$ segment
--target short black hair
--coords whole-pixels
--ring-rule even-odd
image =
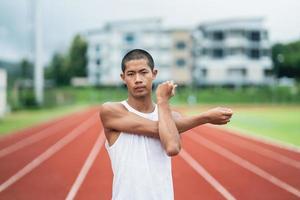
[[[126,66],[125,65],[128,61],[135,60],[144,59],[146,60],[149,67],[150,67],[152,71],[154,67],[154,61],[151,55],[146,51],[142,49],[134,49],[130,51],[123,57],[121,65],[122,71],[124,74]]]

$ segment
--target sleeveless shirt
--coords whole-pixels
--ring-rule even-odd
[[[121,132],[119,136],[113,145],[109,146],[107,139],[105,145],[109,155],[113,172],[113,185],[112,200],[170,200],[174,198],[173,193],[173,187],[171,167],[171,158],[166,153],[159,139],[136,134],[132,134]],[[121,102],[125,106],[128,111],[153,121],[158,121],[158,109],[156,104],[155,109],[152,113],[143,113],[136,110],[129,105],[126,100]]]

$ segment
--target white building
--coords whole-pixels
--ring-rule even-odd
[[[190,31],[184,30],[166,30],[162,28],[162,24],[160,19],[144,19],[140,20],[136,20],[113,22],[109,23],[101,29],[97,30],[89,31],[85,35],[88,41],[88,80],[91,85],[121,85],[122,83],[120,78],[121,68],[121,60],[126,53],[131,50],[137,48],[144,49],[150,53],[153,57],[155,65],[159,72],[157,77],[156,82],[160,82],[171,79],[180,84],[185,84],[191,80],[190,76],[191,62],[191,38]]]
[[[171,77],[168,78],[174,80],[177,84],[182,85],[186,85],[191,84],[192,80],[192,68],[193,64],[192,49],[193,45],[192,44],[192,35],[190,30],[184,29],[170,29],[165,31],[167,35],[171,38],[172,43],[169,54],[170,54],[172,61],[169,65],[169,73]]]
[[[268,39],[268,33],[263,23],[263,19],[259,18],[252,19],[236,19],[202,24],[193,32],[194,43],[194,47],[193,51],[194,55],[194,61],[193,78],[196,84],[201,85],[252,85],[271,84],[273,79],[271,73],[272,64],[271,60],[270,43]]]
[[[5,70],[1,69],[0,70],[0,118],[3,117],[6,111],[7,103],[7,89],[6,91],[7,85],[7,75]]]

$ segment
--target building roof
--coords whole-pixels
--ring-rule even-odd
[[[210,21],[202,23],[198,26],[198,29],[221,29],[240,28],[248,28],[250,29],[256,27],[262,27],[264,19],[263,17],[254,17],[250,18],[236,18],[226,19],[214,21]]]

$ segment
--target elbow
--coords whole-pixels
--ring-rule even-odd
[[[180,143],[176,144],[172,144],[167,146],[166,151],[167,155],[171,157],[174,156],[178,155],[180,153],[181,147]]]

